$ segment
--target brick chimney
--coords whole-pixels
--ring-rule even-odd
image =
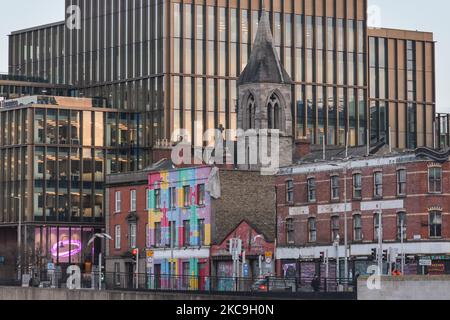
[[[155,163],[163,159],[171,159],[172,149],[172,144],[167,140],[158,140],[155,144],[152,150],[152,162]]]
[[[295,161],[297,161],[310,154],[311,152],[311,143],[309,139],[305,138],[300,138],[295,141],[294,158]]]

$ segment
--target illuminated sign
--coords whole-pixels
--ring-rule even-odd
[[[77,254],[81,252],[82,248],[82,246],[81,241],[77,240],[64,240],[66,241],[61,241],[57,243],[53,246],[51,250],[52,256],[57,257],[58,255],[58,247],[59,249],[59,256],[60,258],[69,257]]]

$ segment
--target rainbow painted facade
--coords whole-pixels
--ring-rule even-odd
[[[185,168],[149,173],[149,188],[148,247],[152,252],[153,258],[147,261],[147,274],[155,276],[155,280],[150,286],[168,287],[169,275],[172,282],[170,285],[180,288],[191,289],[208,286],[208,278],[210,271],[211,223],[211,199],[206,187],[211,168],[203,166],[204,167]]]

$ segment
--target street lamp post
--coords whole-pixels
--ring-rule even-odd
[[[17,247],[18,253],[18,262],[17,260],[18,266],[18,271],[17,269],[18,274],[18,278],[19,282],[21,280],[22,272],[22,221],[21,198],[22,197],[18,196],[13,198],[18,200],[18,210],[19,208],[18,215],[18,230],[17,237],[18,249]]]
[[[340,262],[339,261],[339,251],[340,237],[338,234],[334,242],[334,245],[336,249],[336,279],[338,280],[340,278],[339,271],[340,268],[339,267]]]
[[[404,231],[405,233],[404,226],[404,221],[402,216],[401,219],[401,272],[403,276],[404,274],[405,259],[404,244]]]
[[[379,249],[378,260],[378,264],[380,275],[384,274],[383,273],[383,223],[382,212],[380,209],[379,216],[379,224],[378,235]]]
[[[261,279],[263,275],[262,264],[263,266],[263,255],[260,255],[258,259],[259,265],[258,263],[259,271],[259,275]],[[263,241],[264,237],[261,235],[257,235],[253,238],[252,242],[256,247],[256,245],[258,239],[262,239]]]
[[[347,211],[348,207],[347,192],[347,183],[348,161],[348,157],[347,157],[343,166],[342,166],[336,164],[332,164],[332,166],[343,168],[344,172],[344,245],[345,249],[344,260],[344,274],[346,281],[348,278],[349,273],[348,266],[348,222]]]
[[[111,236],[109,234],[105,233],[97,233],[89,240],[87,246],[89,247],[97,238],[102,239],[104,239],[113,240]],[[99,281],[98,283],[100,292],[102,289],[102,281],[101,277],[102,273],[102,252],[101,252],[103,243],[100,247],[99,259],[98,266]]]
[[[347,210],[347,162],[344,168],[344,219],[344,234],[345,232],[344,239],[345,252],[344,269],[344,274],[346,279],[348,279],[348,231]]]

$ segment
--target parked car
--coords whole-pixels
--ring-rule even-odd
[[[288,279],[278,279],[267,277],[255,282],[252,287],[252,292],[296,292],[296,281]]]

